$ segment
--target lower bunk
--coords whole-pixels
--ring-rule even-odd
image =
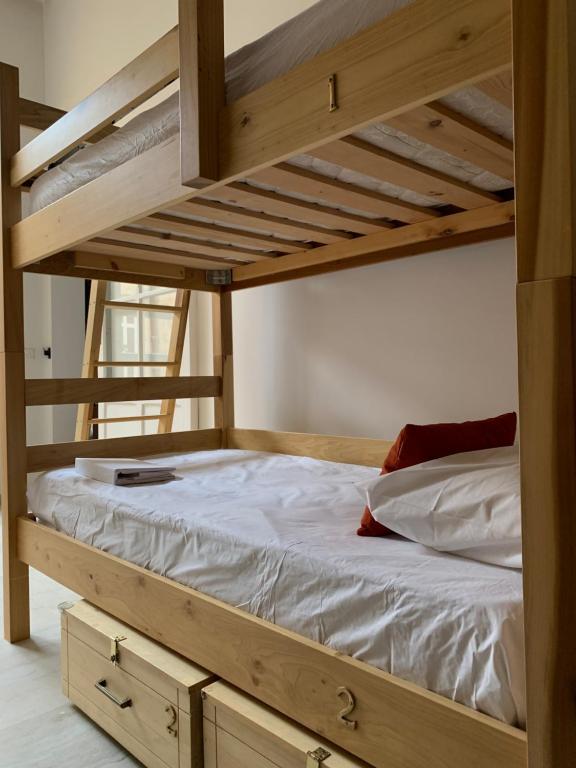
[[[507,723],[522,724],[524,715],[522,659],[521,575],[514,571],[437,553],[397,537],[375,540],[354,537],[363,503],[357,486],[378,474],[375,468],[299,457],[235,450],[219,450],[169,457],[182,479],[165,486],[123,489],[79,478],[70,469],[51,472],[37,480],[30,493],[31,510],[45,524],[22,518],[19,522],[17,557],[74,590],[99,607],[364,760],[382,768],[460,768],[465,762],[474,768],[526,767],[526,733]]]

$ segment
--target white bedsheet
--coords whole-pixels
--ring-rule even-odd
[[[409,4],[412,0],[321,0],[313,6],[263,37],[228,56],[226,60],[227,100],[232,102],[355,34]],[[31,187],[31,210],[38,210],[112,169],[153,147],[168,141],[177,141],[179,136],[179,95],[175,93],[159,105],[137,116],[119,131],[94,145],[84,149],[40,177]],[[500,190],[512,186],[511,182],[499,178],[470,164],[431,147],[387,126],[379,124],[358,133],[360,137],[383,148],[487,190]],[[512,138],[512,112],[473,88],[467,88],[443,100],[449,105],[499,134]],[[299,156],[292,161],[321,173],[420,205],[436,205],[436,200],[307,156]]]
[[[82,541],[168,577],[507,722],[523,725],[525,720],[523,657],[522,588],[521,573],[440,553],[396,537],[384,539],[359,538],[355,534],[364,503],[357,486],[378,474],[375,469],[288,456],[231,450],[173,456],[154,460],[175,466],[182,479],[168,484],[148,487],[119,488],[83,478],[72,469],[53,471],[35,479],[29,492],[30,509],[42,521]]]

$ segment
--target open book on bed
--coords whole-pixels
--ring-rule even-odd
[[[94,458],[76,458],[75,463],[76,471],[85,477],[109,484],[123,486],[139,485],[151,483],[157,483],[175,479],[174,472],[175,468],[162,466],[144,460],[112,458],[108,459]]]

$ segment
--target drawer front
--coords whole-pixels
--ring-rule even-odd
[[[224,682],[220,681],[203,689],[204,751],[206,768],[304,768],[309,765],[325,768],[369,768],[365,764],[331,745],[326,743],[318,736]],[[313,755],[318,755],[319,759],[314,759]]]
[[[159,759],[162,763],[171,768],[179,768],[178,727],[178,710],[166,699],[119,667],[115,667],[83,642],[69,634],[68,639],[68,681],[71,699],[76,691],[91,708],[95,708]]]

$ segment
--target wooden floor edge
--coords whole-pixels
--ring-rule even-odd
[[[31,520],[20,517],[17,527],[17,558],[39,570],[106,611],[229,682],[379,768],[403,768],[408,764],[418,768],[459,768],[470,761],[476,768],[526,768],[526,733],[386,673],[210,597],[99,550]],[[342,707],[337,691],[342,685],[352,693],[356,704],[353,714],[358,723],[357,729],[343,727],[337,716]]]

